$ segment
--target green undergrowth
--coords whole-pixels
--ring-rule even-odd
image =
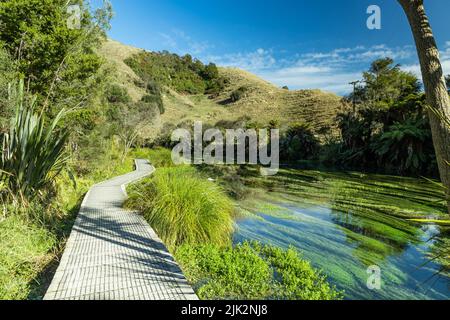
[[[0,300],[42,299],[57,264],[57,257],[61,255],[64,249],[66,239],[70,233],[73,223],[84,195],[92,185],[106,179],[132,171],[134,154],[130,153],[122,163],[120,153],[112,149],[102,158],[94,163],[88,172],[81,174],[75,174],[75,183],[66,172],[56,178],[53,190],[40,199],[32,202],[26,207],[10,204],[4,204],[2,214],[0,218]],[[76,172],[76,166],[80,164],[73,160],[71,164],[72,171]]]
[[[251,242],[223,248],[212,244],[194,246],[186,245],[181,246],[176,252],[176,259],[181,265],[185,274],[196,290],[198,296],[202,299],[250,299],[305,300],[326,300],[341,299],[344,295],[334,287],[328,284],[324,275],[312,267],[308,261],[302,259],[296,250],[292,248],[285,250],[273,246],[263,245],[256,242]]]
[[[55,247],[57,240],[54,234],[41,226],[28,222],[21,217],[11,216],[0,222],[0,299],[26,299],[30,291],[33,280],[39,273],[52,259],[50,252]]]

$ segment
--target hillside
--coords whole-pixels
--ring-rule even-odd
[[[218,68],[219,75],[225,79],[225,86],[218,95],[192,94],[180,93],[165,86],[163,92],[163,100],[166,112],[154,120],[155,135],[166,124],[176,125],[183,122],[199,120],[212,124],[224,120],[233,121],[243,118],[265,125],[272,120],[277,120],[283,125],[298,121],[310,123],[316,131],[326,126],[334,127],[334,118],[337,112],[341,108],[340,97],[334,94],[323,92],[319,90],[288,90],[280,88],[248,72],[235,68]],[[115,41],[109,40],[102,47],[100,54],[115,67],[117,83],[124,86],[134,101],[138,101],[145,94],[145,90],[138,85],[140,78],[124,61],[128,58],[144,51]],[[240,100],[233,102],[229,98],[236,89],[246,87],[245,94]]]

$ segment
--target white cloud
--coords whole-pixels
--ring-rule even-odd
[[[211,61],[215,61],[219,65],[237,67],[251,71],[271,82],[277,85],[282,86],[286,85],[294,89],[315,89],[317,88],[328,91],[332,91],[339,94],[346,94],[350,92],[352,88],[350,82],[361,78],[361,73],[368,68],[369,63],[378,58],[391,57],[396,60],[410,58],[414,52],[411,47],[390,48],[383,44],[371,46],[372,47],[359,46],[344,48],[339,48],[326,52],[313,52],[301,54],[294,59],[282,59],[278,60],[274,57],[274,53],[270,50],[260,48],[253,52],[228,54],[217,57],[209,57]]]
[[[163,33],[158,33],[160,37],[164,38],[163,39],[163,42],[165,46],[167,46],[171,48],[175,48],[177,47],[177,43],[175,39],[171,36],[167,34]]]
[[[181,54],[190,53],[188,54],[198,55],[204,53],[208,49],[213,48],[208,42],[204,41],[199,41],[195,40],[183,31],[174,28],[170,34],[164,33],[158,33],[163,40],[164,45],[170,49],[176,51]]]
[[[408,46],[393,48],[389,48],[384,44],[380,44],[369,47],[359,46],[351,48],[340,48],[327,52],[309,53],[301,55],[301,60],[306,63],[314,63],[319,64],[324,63],[328,65],[333,64],[337,65],[348,64],[353,64],[368,63],[379,58],[390,57],[395,60],[411,58],[415,52],[412,49],[412,47]]]
[[[440,54],[440,58],[443,71],[444,75],[446,75],[450,74],[450,41],[447,41],[445,44],[444,50],[441,50]],[[422,78],[420,65],[417,63],[415,64],[411,64],[403,66],[402,65],[402,69],[406,71],[411,72],[417,76],[420,80]]]
[[[255,72],[267,69],[272,68],[276,65],[277,61],[273,56],[271,51],[261,48],[260,48],[252,52],[242,53],[235,53],[227,54],[220,56],[209,56],[206,60],[212,61],[221,66],[236,67]]]
[[[360,72],[350,72],[322,67],[323,68],[313,67],[291,67],[269,72],[257,73],[262,77],[280,86],[286,85],[291,88],[304,89],[316,89],[318,88],[326,91],[330,91],[342,94],[348,93],[352,87],[349,83],[360,78],[361,74]]]

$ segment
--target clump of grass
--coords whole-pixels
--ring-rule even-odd
[[[0,300],[11,300],[25,299],[28,297],[33,281],[51,260],[53,256],[50,252],[56,244],[56,237],[42,226],[28,222],[18,216],[10,216],[0,222]]]
[[[195,291],[201,299],[281,299],[304,300],[323,300],[342,299],[342,292],[338,291],[327,283],[326,278],[321,272],[311,267],[309,263],[301,258],[295,249],[284,250],[276,247],[260,244],[256,242],[249,243],[245,242],[234,247],[221,247],[210,244],[194,246],[190,245],[183,245],[176,252],[176,257],[189,281],[194,284]]]
[[[137,149],[132,152],[133,158],[140,158],[149,159],[152,165],[158,168],[169,167],[173,167],[174,165],[172,158],[171,150],[164,148],[159,147],[152,149]]]
[[[154,176],[131,187],[129,191],[129,198],[126,203],[126,207],[141,211],[147,220],[170,249],[174,249],[183,244],[199,244],[208,243],[223,245],[230,243],[233,226],[232,214],[233,210],[233,204],[220,187],[201,176],[191,167],[184,166],[158,169]]]

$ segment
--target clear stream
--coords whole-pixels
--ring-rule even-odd
[[[246,183],[252,187],[251,195],[239,203],[243,215],[237,220],[234,238],[235,243],[247,240],[256,240],[284,247],[293,246],[298,248],[304,258],[328,275],[329,281],[345,292],[346,299],[450,299],[450,279],[448,275],[448,260],[432,258],[440,255],[442,248],[449,245],[449,227],[413,222],[408,218],[443,218],[444,209],[442,191],[438,185],[427,180],[357,173],[328,172],[308,170],[284,169],[276,177],[264,178],[255,175],[248,177]],[[381,270],[381,290],[370,290],[367,286],[367,267],[377,265]],[[441,270],[447,264],[447,273]]]

